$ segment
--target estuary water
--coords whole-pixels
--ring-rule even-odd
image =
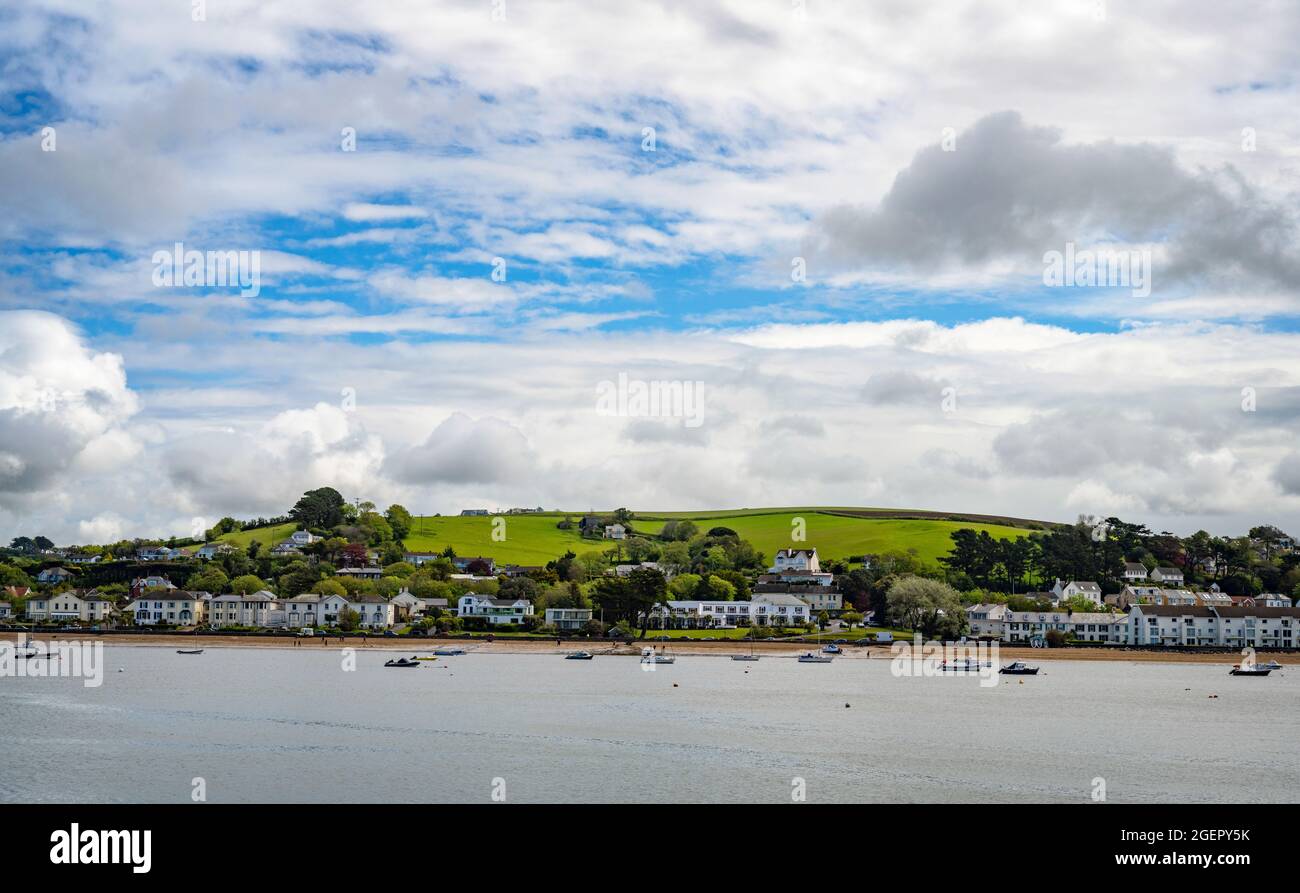
[[[597,656],[593,661],[567,661],[556,655],[470,654],[441,658],[412,671],[382,668],[394,652],[360,649],[349,672],[338,649],[213,648],[198,656],[179,655],[169,647],[106,646],[103,685],[91,689],[75,678],[0,678],[0,802],[189,802],[198,783],[209,802],[505,802],[789,802],[800,794],[809,802],[1090,802],[1100,790],[1113,802],[1300,802],[1300,666],[1262,678],[1230,678],[1222,665],[1045,660],[1037,677],[1001,677],[989,688],[973,677],[896,678],[887,659],[847,655],[823,666],[770,655],[749,663],[716,656],[687,656],[647,672],[634,657]]]

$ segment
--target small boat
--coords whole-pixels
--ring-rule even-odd
[[[832,663],[833,657],[828,654],[818,654],[814,652],[808,652],[798,657],[798,662],[803,663]]]
[[[1238,676],[1267,676],[1272,672],[1272,668],[1264,666],[1247,667],[1243,667],[1239,665],[1235,665],[1229,672],[1229,675]]]
[[[675,664],[675,656],[669,654],[656,652],[652,647],[643,647],[641,654],[641,664]]]
[[[988,667],[992,664],[987,662],[982,663],[973,659],[967,658],[962,660],[947,661],[942,662],[939,666],[939,670],[943,672],[976,672],[983,667]]]
[[[177,649],[176,654],[203,654],[204,649],[201,648],[197,649]]]
[[[1275,659],[1266,664],[1258,665],[1261,669],[1276,670],[1280,670],[1284,667]]]
[[[565,660],[592,660],[595,656],[591,653],[586,651],[576,651],[565,655]]]
[[[823,645],[822,652],[830,654],[842,654],[842,649],[837,645],[832,643],[824,646]]]
[[[741,661],[755,661],[759,660],[759,656],[754,651],[754,643],[751,638],[750,645],[750,652],[746,654],[738,654],[732,655],[732,660]]]
[[[443,648],[435,649],[433,653],[437,656],[457,656],[467,654],[464,649],[456,647],[447,647]]]
[[[384,666],[394,668],[419,668],[421,665],[417,658],[413,657],[410,659],[401,658],[385,662]]]
[[[417,657],[416,660],[421,661],[436,661],[438,657],[432,656],[424,656],[422,657]]]
[[[1040,667],[1028,665],[1021,661],[1016,661],[1008,665],[1001,667],[999,671],[1000,674],[1015,675],[1037,675]]]

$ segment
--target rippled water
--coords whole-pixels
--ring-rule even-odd
[[[209,802],[489,802],[499,778],[510,802],[790,802],[794,779],[803,778],[808,801],[1089,801],[1096,778],[1103,778],[1111,802],[1300,801],[1300,667],[1264,678],[1230,678],[1222,665],[1044,661],[1042,675],[981,688],[977,678],[893,678],[888,660],[847,656],[825,666],[768,656],[755,663],[689,656],[646,673],[634,657],[602,657],[582,662],[541,655],[471,654],[440,659],[417,670],[384,670],[385,652],[361,651],[355,672],[342,672],[338,650],[222,649],[185,657],[165,648],[110,646],[103,686],[85,689],[79,679],[0,679],[0,802],[187,802],[194,777],[204,778]]]

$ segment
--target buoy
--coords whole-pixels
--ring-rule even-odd
[[[679,687],[677,683],[673,683],[673,687]]]
[[[845,707],[846,709],[851,708],[851,704],[847,703],[846,702]]]

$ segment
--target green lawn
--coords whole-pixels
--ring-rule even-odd
[[[987,531],[995,538],[1026,536],[1027,529],[994,524],[907,518],[896,519],[855,517],[808,509],[758,509],[747,512],[647,513],[646,518],[632,521],[635,528],[646,533],[659,533],[666,517],[689,518],[703,531],[715,526],[728,526],[771,559],[778,548],[815,545],[823,559],[841,558],[868,553],[915,550],[920,558],[931,562],[951,550],[950,532],[965,527]],[[555,525],[566,513],[502,516],[505,522],[505,541],[493,541],[492,517],[418,517],[405,545],[412,551],[439,552],[450,544],[458,555],[486,555],[500,563],[543,564],[570,549],[579,554],[613,548],[613,541],[584,540],[573,530],[561,531]],[[806,524],[806,541],[791,541],[792,518],[801,516]],[[583,513],[571,513],[568,517],[578,520]]]
[[[217,541],[227,543],[238,549],[246,549],[255,540],[260,542],[264,550],[268,550],[287,538],[300,527],[295,522],[271,527],[228,533],[219,537]]]

